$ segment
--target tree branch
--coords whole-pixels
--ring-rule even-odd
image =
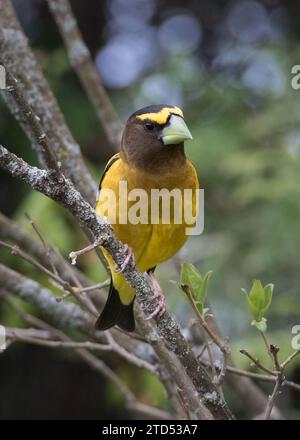
[[[151,418],[164,419],[170,419],[172,416],[167,412],[142,403],[138,401],[132,392],[124,382],[101,360],[96,357],[84,348],[74,348],[74,350],[81,358],[87,364],[95,371],[105,377],[115,385],[124,398],[128,409],[134,412],[137,412]],[[64,343],[69,344],[73,344],[74,341],[62,331],[35,317],[28,314],[24,316],[26,321],[49,333]]]
[[[250,417],[254,417],[264,412],[266,404],[268,398],[265,394],[251,379],[251,374],[249,375],[226,374],[225,381],[232,389],[236,393]],[[217,336],[223,340],[223,336],[214,316],[208,315],[207,320],[210,327]],[[229,352],[228,359],[227,371],[230,372],[237,370],[230,353]],[[276,406],[273,410],[273,417],[277,419],[282,419],[282,415]],[[211,311],[211,307],[209,304],[210,309]]]
[[[12,246],[0,240],[0,245],[10,249],[12,254],[20,257],[31,264],[57,283],[61,289],[65,289],[77,299],[80,304],[82,304],[85,309],[94,316],[97,316],[97,311],[94,305],[88,297],[80,295],[80,288],[72,286],[69,282],[64,280],[58,275],[49,270],[17,246],[16,245]]]
[[[96,200],[97,188],[83,160],[79,146],[74,139],[67,126],[64,117],[33,53],[30,48],[26,37],[21,27],[10,0],[1,0],[0,29],[0,61],[20,84],[25,99],[38,117],[43,131],[48,138],[61,166],[62,172],[68,176],[86,200],[93,204]],[[10,92],[2,89],[1,93],[12,113],[22,126],[29,139],[31,139],[32,133],[31,129],[22,118],[19,107],[11,96]],[[39,149],[39,145],[34,144],[41,162],[44,163],[43,158]]]
[[[136,357],[132,354],[128,352],[116,343],[110,335],[109,342],[108,344],[102,344],[89,341],[78,342],[76,341],[65,342],[51,339],[51,335],[47,337],[42,335],[33,333],[32,329],[16,329],[6,328],[6,335],[9,340],[25,342],[31,344],[44,346],[52,348],[67,348],[74,349],[83,348],[94,351],[107,351],[114,352],[133,365],[148,370],[151,374],[156,374],[156,367]]]
[[[276,376],[276,373],[263,365],[261,363],[259,360],[259,359],[254,358],[247,350],[243,349],[239,351],[241,352],[240,353],[244,355],[249,358],[256,367],[269,374],[273,376]]]
[[[45,250],[45,247],[49,248],[49,245],[42,236],[43,244],[41,245],[30,236],[23,232],[21,228],[12,220],[7,218],[0,212],[0,239],[8,240],[24,249],[43,265],[51,269],[48,254]],[[88,295],[94,302],[98,306],[104,303],[105,298],[98,285],[95,291],[95,286],[91,286],[91,283],[82,272],[65,260],[58,250],[51,247],[50,251],[52,263],[62,279],[71,283],[77,285],[79,280],[81,286],[90,286],[79,290],[84,293],[86,289],[93,288],[93,292]],[[157,362],[153,351],[148,344],[146,349],[144,344],[139,343],[146,341],[141,337],[137,339],[131,335],[126,334],[116,327],[110,330],[112,334],[126,351],[135,354],[143,355],[143,360],[150,363]],[[42,232],[39,231],[39,238]]]
[[[93,235],[94,242],[105,247],[112,256],[115,262],[120,266],[125,259],[126,251],[125,246],[115,238],[111,227],[104,219],[100,219],[91,207],[75,189],[69,180],[62,176],[58,179],[56,172],[42,170],[31,166],[13,154],[8,152],[4,147],[0,147],[0,166],[11,174],[29,184],[32,188],[41,192],[63,205],[75,216],[81,225],[87,227]],[[183,337],[177,323],[166,311],[162,316],[155,318],[158,336],[162,338],[167,348],[177,356],[185,371],[192,381],[203,402],[216,418],[232,418],[231,413],[220,397],[215,387],[211,382],[209,376],[206,371],[197,360],[188,344]],[[134,268],[126,268],[124,274],[130,285],[135,289],[138,302],[146,316],[152,313],[156,305],[156,300],[153,295],[152,289],[147,278],[143,276]]]
[[[223,361],[219,376],[216,379],[216,384],[221,385],[225,377],[228,361],[230,353],[229,346],[227,342],[220,339],[219,335],[215,333],[210,327],[202,316],[198,309],[190,289],[189,286],[182,284],[181,286],[186,294],[195,314],[198,321],[201,326],[210,338],[213,343],[219,348],[223,356]],[[207,350],[211,358],[210,348],[207,344]]]
[[[28,234],[23,232],[22,228],[15,222],[11,219],[9,219],[0,212],[0,239],[4,240],[8,240],[19,246],[21,248],[25,249],[29,254],[34,256],[43,266],[50,268],[50,263],[48,254],[45,250],[45,246],[36,241]],[[88,286],[91,285],[90,281],[75,267],[65,260],[58,250],[51,246],[50,250],[52,263],[55,267],[59,275],[65,280],[71,283],[76,283],[76,280],[79,280],[80,284],[84,286]],[[103,295],[99,294],[100,303]]]
[[[0,26],[3,31],[1,45],[3,62],[7,65],[8,69],[20,83],[25,98],[41,120],[41,124],[62,166],[62,172],[73,182],[85,199],[94,204],[95,185],[83,162],[79,148],[66,126],[64,119],[33,55],[17,20],[11,4],[8,0],[3,0],[4,6],[0,19]],[[144,323],[142,315],[138,310],[137,317],[138,325],[143,328],[150,342],[160,359],[164,359],[166,370],[173,372],[174,358],[179,366],[176,372],[177,386],[186,381],[191,382],[187,398],[190,402],[198,399],[199,415],[203,418],[232,418],[231,413],[221,400],[205,369],[200,365],[188,344],[183,337],[177,324],[167,312],[161,317],[155,319],[156,325],[150,322]],[[89,231],[92,241],[105,247],[119,266],[124,260],[124,246],[116,240],[109,225],[98,217],[91,207],[73,187],[70,181],[63,176],[58,178],[57,173],[53,171],[46,171],[31,167],[20,159],[13,156],[1,147],[0,152],[0,158],[1,166],[33,187],[62,204],[74,215],[83,227]],[[152,312],[156,304],[149,281],[135,270],[127,269],[124,274],[131,285],[136,289],[137,297],[137,302],[147,315]],[[19,107],[10,101],[8,92],[3,92],[14,115],[18,118]]]
[[[94,204],[95,196],[95,186],[85,166],[80,154],[80,149],[72,137],[50,89],[32,52],[28,46],[27,40],[19,24],[10,1],[3,0],[4,5],[0,18],[0,27],[3,31],[0,50],[3,61],[14,76],[19,80],[25,97],[41,120],[41,123],[62,166],[62,172],[71,179],[80,192],[90,203]],[[187,370],[194,370],[193,381],[197,384],[196,389],[191,389],[189,398],[194,400],[197,393],[197,389],[202,382],[202,377],[197,372],[197,362],[190,349],[185,350],[186,341],[177,349],[182,353],[188,353],[184,358]],[[90,207],[86,202],[81,205],[80,223],[90,231],[94,229],[94,233],[89,232],[92,240],[98,237],[98,221],[94,212],[90,217]],[[67,188],[63,182],[58,192],[51,184],[44,193],[53,194],[55,200],[63,198],[63,191]],[[123,261],[119,246],[112,242],[112,250],[119,263]],[[176,324],[169,337],[174,353],[174,344],[178,344],[174,334],[180,333]],[[218,397],[213,394],[213,389],[208,394],[209,403],[214,409],[219,407],[216,403]],[[179,368],[176,376],[181,378],[180,384],[185,381],[188,374],[185,369]],[[153,345],[159,357],[166,350],[165,343]],[[18,120],[19,108],[12,103],[8,101],[6,102]],[[146,326],[148,335],[156,332],[154,323],[148,322]],[[78,204],[68,190],[68,206]],[[43,179],[43,175],[39,174],[35,187],[37,189]],[[146,282],[141,278],[137,278],[137,282],[141,288]],[[172,370],[173,362],[165,365],[167,371]],[[137,320],[141,322],[143,318],[142,314],[137,314]],[[172,361],[172,356],[165,357],[165,361]],[[225,411],[221,410],[221,417],[226,417]],[[150,306],[150,311],[155,307],[155,301],[151,301],[154,305]],[[104,237],[110,238],[110,234],[104,233]],[[10,95],[4,91],[4,98]],[[32,177],[34,182],[35,169],[33,173]],[[207,417],[207,413],[203,413],[203,417]],[[1,157],[2,165],[5,160]],[[79,196],[76,191],[75,199]],[[151,292],[150,288],[144,292]],[[208,380],[204,372],[204,379]],[[42,172],[45,178],[47,173]],[[71,187],[69,180],[67,186]],[[188,362],[190,357],[193,362]],[[17,168],[20,164],[14,164]],[[24,174],[22,180],[26,180]]]
[[[265,382],[274,383],[276,382],[276,377],[271,375],[266,374],[262,374],[246,371],[229,365],[227,369],[227,372],[231,375],[239,376],[245,378],[250,378],[261,381]],[[282,385],[286,385],[288,387],[300,392],[300,384],[293,382],[294,381],[285,380]],[[209,362],[202,361],[205,366],[210,367],[210,366]]]
[[[0,284],[2,288],[24,300],[38,309],[45,318],[59,327],[62,328],[69,326],[86,334],[94,335],[95,333],[92,320],[89,314],[83,311],[77,304],[69,302],[62,303],[58,303],[53,293],[49,290],[43,287],[38,283],[24,276],[1,264],[0,265]]]
[[[110,143],[112,150],[116,150],[120,143],[121,137],[122,126],[117,115],[112,106],[109,98],[102,84],[100,77],[92,60],[88,49],[83,39],[76,20],[68,0],[47,0],[49,8],[55,20],[65,44],[69,57],[70,63],[76,72],[87,95],[92,103],[101,122],[106,135]]]
[[[173,416],[165,411],[153,407],[142,403],[137,401],[134,396],[125,384],[120,390],[123,394],[127,404],[127,408],[152,418],[159,419],[171,419]],[[65,333],[36,317],[32,315],[25,313],[19,309],[20,316],[24,319],[24,321],[37,328],[43,330],[60,340],[67,343],[73,341]],[[102,374],[102,368],[99,368],[99,364],[94,356],[85,349],[76,348],[75,350],[79,355],[82,359],[85,362],[92,368],[101,374]],[[110,372],[114,375],[112,371]]]

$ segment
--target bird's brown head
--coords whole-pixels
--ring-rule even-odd
[[[179,165],[185,162],[185,157],[183,145],[184,141],[193,138],[185,123],[183,113],[181,109],[175,106],[165,105],[152,105],[144,108],[133,113],[128,120],[125,127],[122,140],[121,155],[127,162],[139,168],[152,172],[161,172],[162,168]]]

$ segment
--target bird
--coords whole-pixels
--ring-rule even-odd
[[[120,152],[116,154],[108,161],[99,185],[99,193],[96,204],[96,213],[105,217],[110,221],[116,237],[126,245],[126,258],[121,267],[117,267],[108,251],[103,246],[101,249],[108,264],[111,274],[111,281],[107,301],[95,324],[96,329],[104,331],[116,325],[126,331],[131,332],[135,330],[134,307],[135,292],[122,273],[129,264],[135,264],[138,270],[149,275],[152,284],[154,295],[158,300],[158,305],[147,319],[163,314],[165,310],[165,303],[162,291],[154,275],[156,266],[174,256],[184,244],[188,237],[185,232],[186,225],[184,220],[178,224],[174,221],[175,212],[171,217],[169,223],[163,223],[160,210],[156,221],[152,223],[149,212],[146,222],[139,222],[121,221],[120,198],[123,194],[120,188],[120,182],[125,182],[128,193],[133,190],[143,190],[149,197],[146,202],[148,208],[151,190],[156,189],[166,189],[170,191],[176,188],[181,190],[188,189],[193,191],[192,207],[194,215],[197,209],[196,204],[195,192],[200,186],[195,168],[190,160],[185,156],[184,142],[193,138],[185,122],[183,112],[179,107],[171,105],[151,105],[134,112],[127,121],[122,136]],[[109,198],[100,196],[112,190],[115,195],[116,213],[111,214]],[[128,212],[133,203],[127,201],[128,205],[123,204],[123,209]]]

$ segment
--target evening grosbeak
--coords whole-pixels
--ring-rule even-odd
[[[116,154],[109,160],[100,183],[100,189],[96,207],[97,214],[106,216],[111,223],[116,235],[127,247],[127,256],[123,265],[120,269],[116,267],[112,258],[105,249],[101,247],[111,272],[111,283],[108,298],[104,308],[95,325],[98,330],[105,330],[115,325],[127,331],[133,331],[135,327],[133,308],[135,296],[135,291],[129,284],[122,273],[127,265],[134,261],[139,272],[147,272],[151,278],[154,294],[158,299],[158,305],[149,318],[162,313],[165,306],[162,292],[154,276],[155,267],[160,263],[169,259],[176,254],[187,240],[185,219],[177,225],[172,214],[169,224],[163,224],[159,212],[159,219],[152,225],[150,213],[149,222],[141,223],[120,221],[119,205],[120,187],[119,182],[126,182],[128,194],[131,190],[142,189],[149,195],[146,204],[151,202],[151,189],[166,189],[171,191],[177,187],[181,190],[190,189],[194,192],[199,188],[198,178],[194,167],[186,157],[184,150],[184,141],[193,138],[185,123],[183,113],[178,107],[167,105],[153,105],[137,111],[130,116],[127,122],[123,133],[120,152]],[[101,197],[104,189],[113,191],[116,196],[117,210],[112,214],[105,204],[108,200]],[[196,197],[192,197],[193,212],[197,209]],[[129,201],[126,210],[134,203]]]

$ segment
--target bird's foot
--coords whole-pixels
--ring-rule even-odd
[[[156,307],[152,313],[145,320],[149,320],[157,316],[161,316],[165,311],[165,302],[163,293],[161,288],[158,282],[153,274],[148,275],[150,276],[152,284],[154,295],[155,298],[158,299],[158,303]]]
[[[116,263],[115,266],[115,272],[124,272],[128,266],[134,266],[135,264],[135,259],[134,254],[131,248],[126,244],[125,245],[126,251],[126,256],[124,261],[119,267]]]

